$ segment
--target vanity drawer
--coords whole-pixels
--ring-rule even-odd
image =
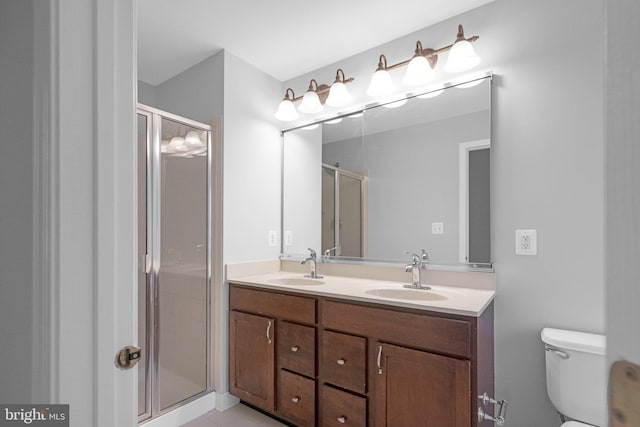
[[[471,357],[471,340],[472,328],[469,321],[429,315],[404,312],[400,310],[386,309],[341,302],[325,301],[322,310],[322,323],[324,327],[365,336],[376,337],[387,342],[408,345],[420,349],[469,358]]]
[[[360,393],[366,393],[366,339],[345,334],[327,331],[323,331],[322,336],[321,373],[323,380],[328,383]]]
[[[229,290],[229,299],[230,309],[254,313],[270,317],[280,318],[302,323],[314,324],[316,320],[316,299],[252,289],[234,286],[232,283]]]
[[[315,381],[293,373],[283,370],[279,370],[277,412],[280,417],[295,424],[300,427],[315,426]]]
[[[323,404],[320,422],[321,427],[336,427],[340,426],[359,427],[366,427],[367,413],[367,399],[324,385],[322,391],[322,402]]]
[[[315,377],[315,328],[296,324],[284,321],[278,323],[277,333],[278,359],[281,367],[310,377]]]

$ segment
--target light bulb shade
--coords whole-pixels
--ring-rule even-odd
[[[409,63],[403,81],[404,85],[415,86],[423,85],[433,78],[434,72],[428,60],[423,56],[414,56]]]
[[[284,100],[280,102],[278,109],[274,115],[276,119],[287,122],[288,121],[292,121],[298,118],[298,114],[292,101],[288,99],[284,99]]]
[[[369,86],[366,92],[368,96],[376,97],[385,96],[391,94],[393,90],[393,83],[390,75],[387,71],[383,69],[378,69],[373,75]]]
[[[201,139],[199,134],[195,131],[192,130],[187,133],[185,137],[185,143],[193,147],[204,147],[204,144]]]
[[[479,58],[470,42],[466,40],[459,40],[451,47],[446,64],[445,65],[444,70],[448,72],[461,72],[466,71],[474,67],[480,62],[480,58]]]
[[[185,144],[185,139],[182,137],[176,137],[178,136],[174,137],[170,140],[169,147],[172,151],[177,152],[181,152],[188,151],[188,147]]]
[[[315,91],[309,90],[304,95],[300,105],[299,110],[304,113],[316,113],[321,112],[324,108],[320,101],[319,97]]]
[[[434,98],[435,97],[443,93],[444,91],[444,89],[440,89],[438,90],[430,91],[430,92],[422,94],[417,96],[417,98],[424,99]]]
[[[330,87],[329,95],[326,101],[327,105],[335,107],[340,107],[346,105],[350,102],[352,98],[345,84],[341,82],[336,82]]]

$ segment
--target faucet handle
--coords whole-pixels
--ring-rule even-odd
[[[408,250],[404,250],[404,253],[412,256],[412,261],[414,264],[418,264],[420,261],[420,257],[416,254],[413,252]]]
[[[310,251],[310,257],[314,259],[318,256],[317,255],[316,251],[310,248],[307,249]]]
[[[421,257],[421,261],[424,263],[428,263],[429,259],[430,259],[428,254],[425,249],[421,249],[421,253],[422,253]]]

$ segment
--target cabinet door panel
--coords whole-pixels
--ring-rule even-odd
[[[470,362],[387,344],[379,343],[382,348],[381,361],[382,374],[376,375],[375,399],[376,407],[376,425],[391,427],[413,427],[417,426],[428,427],[469,427],[471,423],[471,411]]]
[[[275,320],[269,318],[231,311],[230,316],[230,352],[229,356],[230,392],[242,400],[266,410],[274,410],[275,394],[274,376],[275,372],[275,355],[273,339],[275,335]]]

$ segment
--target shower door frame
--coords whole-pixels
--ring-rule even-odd
[[[212,300],[213,248],[213,193],[214,186],[213,157],[214,151],[212,135],[215,129],[211,126],[142,104],[136,103],[136,113],[147,117],[146,140],[146,191],[147,253],[144,260],[146,275],[146,311],[147,331],[145,344],[147,349],[145,382],[146,392],[145,413],[138,415],[138,424],[146,423],[162,415],[187,404],[213,391],[213,367],[214,363],[212,350],[213,336],[212,320],[214,317]],[[161,155],[160,146],[162,129],[161,124],[163,118],[208,132],[206,166],[207,170],[206,209],[206,308],[206,383],[205,390],[167,407],[161,410],[158,385],[159,371],[159,277],[161,262],[161,213],[161,184],[160,167]]]
[[[340,214],[341,210],[340,205],[340,175],[345,176],[360,181],[360,257],[367,257],[368,253],[367,249],[368,243],[367,233],[368,225],[368,214],[367,209],[368,199],[367,188],[368,178],[366,174],[359,174],[345,170],[333,165],[322,163],[321,168],[333,171],[334,177],[334,246],[337,247],[335,255],[341,257],[342,244],[340,238]]]

